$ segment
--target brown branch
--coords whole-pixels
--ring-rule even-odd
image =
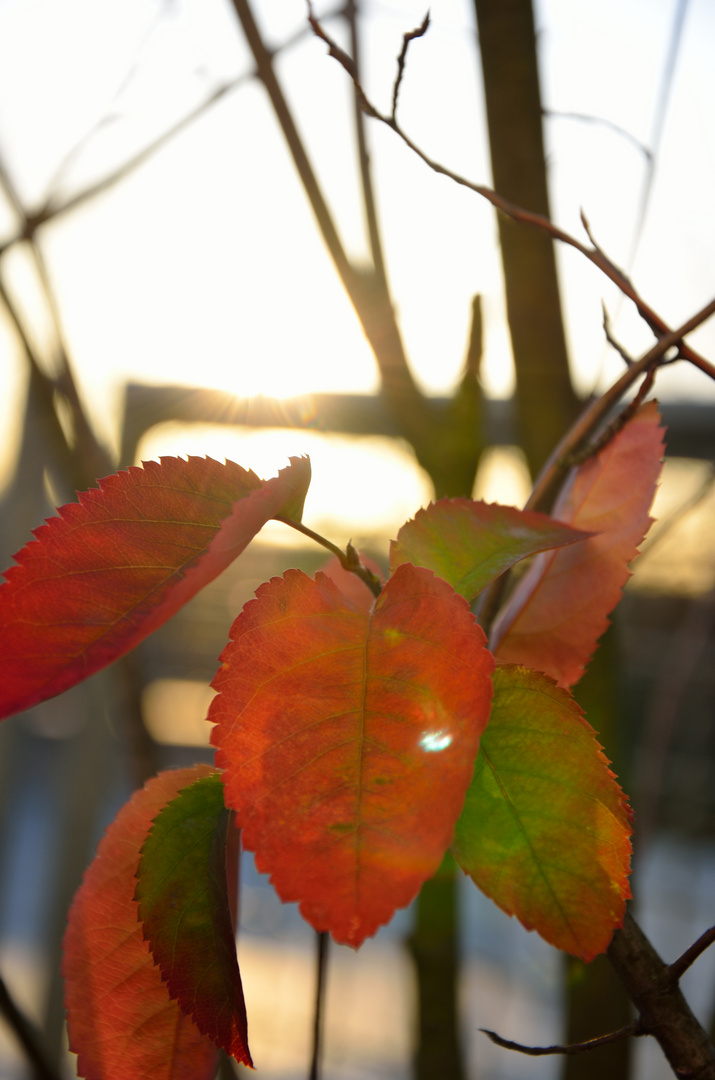
[[[628,368],[636,361],[634,359],[617,340],[612,333],[610,319],[605,303],[602,300],[602,324],[605,336],[608,343],[619,355]]]
[[[588,1040],[584,1042],[562,1045],[554,1045],[543,1047],[536,1047],[528,1046],[504,1039],[496,1033],[487,1029],[479,1029],[485,1034],[498,1046],[531,1056],[562,1055],[575,1055],[634,1036],[645,1034],[640,1025],[640,1021],[637,1020],[614,1032]]]
[[[58,372],[51,384],[54,393],[62,396],[68,408],[71,419],[76,464],[80,467],[73,470],[77,477],[86,481],[79,486],[88,486],[99,476],[108,474],[112,466],[110,458],[97,439],[82,406],[66,348],[59,309],[41,249],[34,234],[30,229],[29,219],[18,193],[0,157],[0,184],[6,193],[20,221],[23,235],[27,236],[30,250],[45,297],[56,340],[56,361]],[[5,291],[3,298],[16,328],[21,337],[28,360],[36,370],[35,374],[44,375],[22,327],[20,318]]]
[[[410,43],[426,34],[430,24],[430,13],[428,10],[420,26],[409,32],[403,33],[403,42],[401,50],[397,60],[397,73],[393,88],[391,120],[396,123],[396,115],[400,88],[404,73],[407,55]]]
[[[692,1013],[678,986],[678,980],[669,966],[665,964],[627,910],[622,928],[616,930],[607,954],[617,973],[625,985],[639,1013],[639,1021],[643,1032],[655,1036],[676,1076],[697,1080],[715,1080],[715,1051],[706,1033]]]
[[[688,969],[699,957],[715,940],[715,925],[707,930],[675,961],[671,964],[669,969],[671,976],[678,981]]]
[[[431,417],[428,405],[418,388],[410,371],[393,307],[377,274],[360,272],[349,260],[298,131],[286,98],[275,74],[272,55],[263,41],[248,0],[233,0],[233,5],[256,63],[259,76],[267,92],[327,248],[372,349],[381,375],[382,391],[403,435],[412,443],[420,460],[429,469],[421,450]],[[334,42],[332,46],[343,65],[347,65],[355,71],[355,64]],[[315,31],[319,25],[314,18],[311,25]]]
[[[365,127],[365,118],[356,89],[353,90],[355,126],[363,204],[373,266],[377,283],[389,297],[389,292],[375,197]],[[356,0],[347,0],[346,9],[346,17],[349,25],[351,48],[356,72],[359,80],[360,66],[360,46],[358,29]]]
[[[579,1043],[541,1047],[528,1046],[505,1039],[492,1031],[481,1029],[498,1046],[531,1056],[562,1055],[575,1055],[631,1037],[651,1035],[658,1041],[676,1075],[694,1080],[712,1080],[715,1075],[715,1054],[706,1034],[692,1014],[678,987],[678,981],[695,960],[715,941],[715,926],[710,928],[671,965],[665,965],[628,912],[622,929],[616,931],[608,955],[639,1010],[639,1015],[633,1022],[614,1032]]]
[[[632,418],[638,410],[650,391],[654,383],[657,368],[653,366],[648,369],[643,380],[634,397],[603,430],[599,436],[579,451],[564,456],[563,465],[570,467],[581,464],[601,451],[625,426]]]
[[[484,198],[500,211],[515,221],[547,232],[551,237],[577,250],[602,271],[635,305],[639,313],[656,335],[660,337],[670,334],[670,328],[640,296],[624,273],[616,267],[597,245],[590,248],[554,224],[545,216],[525,209],[512,203],[487,186],[475,183],[434,160],[407,135],[393,116],[381,113],[369,99],[361,85],[356,82],[356,89],[360,96],[364,111],[370,116],[392,129],[411,151],[417,155],[431,170],[474,192]],[[343,50],[338,47],[315,18],[311,16],[310,20],[316,35],[328,45],[329,54],[339,62],[355,82],[354,66]],[[715,367],[689,346],[679,344],[679,355],[701,370],[715,380]]]
[[[652,367],[656,366],[671,347],[679,346],[683,337],[715,313],[715,298],[677,329],[664,336],[646,353],[626,370],[620,378],[599,398],[589,404],[576,422],[553,451],[537,479],[530,497],[526,505],[527,510],[547,509],[561,484],[569,466],[568,462],[574,454],[578,454],[606,418],[611,410],[634,383]]]

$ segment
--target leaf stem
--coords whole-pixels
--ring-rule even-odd
[[[309,1080],[319,1080],[319,1070],[322,1045],[322,1033],[324,1012],[329,938],[326,932],[317,933],[316,970],[316,986],[315,1007],[313,1031],[313,1047]]]
[[[274,519],[285,524],[306,536],[325,548],[338,558],[343,569],[354,574],[364,582],[376,598],[380,595],[383,586],[375,574],[361,563],[357,550],[349,542],[345,551],[329,540],[302,523],[277,514]]]

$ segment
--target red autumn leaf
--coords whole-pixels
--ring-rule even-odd
[[[289,509],[295,514],[311,477],[308,459],[296,459],[275,478],[263,482],[237,465],[195,458],[167,458],[108,477],[34,531],[35,538],[18,554],[0,590],[0,653],[3,658],[3,678],[0,690],[0,718],[25,709],[72,686],[129,651],[165,621],[237,557],[268,519]]]
[[[556,519],[597,535],[569,547],[537,556],[494,623],[490,645],[496,656],[507,662],[522,664],[547,673],[566,688],[578,681],[609,621],[607,617],[620,600],[621,591],[630,574],[629,564],[635,557],[651,522],[649,514],[662,464],[663,438],[656,402],[650,402],[594,457],[573,471],[552,513]]]
[[[629,888],[631,818],[627,803],[591,728],[572,696],[544,675],[522,667],[499,666],[494,675],[494,696],[489,724],[483,736],[472,780],[456,830],[452,850],[459,865],[489,897],[510,915],[516,915],[527,929],[535,929],[552,945],[588,961],[606,949],[616,927],[622,925]]]
[[[216,1067],[216,1047],[171,998],[144,938],[134,895],[140,852],[154,817],[184,786],[215,771],[206,765],[192,768],[160,773],[126,803],[108,829],[74,899],[65,935],[63,969],[70,1047],[78,1056],[78,1072],[88,1080],[212,1080]]]
[[[232,844],[237,850],[239,833],[224,805],[223,786],[217,773],[199,778],[181,790],[157,815],[143,846],[137,876],[136,896],[144,933],[172,998],[176,998],[184,1012],[192,1017],[200,1031],[243,1064],[253,1066],[248,1046],[246,1010],[236,952],[234,928],[235,921],[230,911],[227,875],[227,847]]]
[[[283,901],[300,901],[302,915],[319,931],[331,931],[336,940],[356,947],[414,897],[424,880],[436,871],[449,844],[472,773],[480,736],[488,720],[493,665],[483,634],[462,598],[428,570],[405,565],[389,580],[370,612],[350,602],[323,573],[313,580],[294,569],[262,586],[235,622],[214,686],[219,691],[208,717],[217,724],[212,734],[226,789],[226,803],[236,811],[244,845],[255,852],[258,870],[269,873]]]
[[[540,551],[571,544],[584,538],[581,531],[567,527],[544,514],[462,498],[442,500],[418,511],[414,518],[401,527],[396,541],[392,541],[390,551],[390,566],[392,571],[405,562],[426,567],[451,584],[458,593],[470,602],[493,580],[519,561]]]

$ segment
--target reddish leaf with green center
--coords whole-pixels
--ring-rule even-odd
[[[508,662],[526,665],[551,675],[561,686],[570,687],[581,677],[599,639],[609,624],[608,616],[620,600],[621,591],[630,575],[629,564],[638,554],[638,547],[652,522],[649,513],[662,465],[663,435],[656,402],[649,402],[596,456],[574,470],[552,513],[555,518],[598,535],[570,547],[537,556],[495,621],[490,642],[494,655]]]
[[[172,998],[176,998],[185,1013],[193,1018],[200,1031],[240,1062],[252,1066],[248,1045],[246,1009],[236,954],[234,924],[229,907],[227,875],[227,843],[237,849],[239,835],[224,804],[223,785],[218,774],[202,777],[183,789],[158,814],[142,848],[136,893],[144,933]]]
[[[168,458],[110,476],[96,488],[80,495],[78,503],[66,505],[33,534],[37,537],[19,553],[0,590],[0,652],[3,657],[3,678],[0,690],[0,717],[5,717],[62,692],[129,651],[164,622],[236,558],[267,521],[281,512],[298,516],[311,474],[308,459],[296,459],[276,477],[266,482],[236,465],[196,457],[187,459]]]
[[[198,766],[164,773],[150,780],[121,810],[108,829],[74,899],[65,935],[63,968],[70,1048],[79,1055],[78,1072],[88,1080],[211,1080],[216,1070],[216,1047],[170,997],[143,935],[134,894],[140,851],[155,816],[184,786],[215,771],[208,766]]]
[[[520,667],[504,666],[495,670],[493,708],[458,825],[452,850],[459,865],[507,914],[516,915],[527,929],[536,929],[550,944],[588,961],[608,947],[614,929],[622,924],[629,887],[631,817],[627,802],[590,727],[572,696],[542,674]]]
[[[544,514],[519,510],[513,507],[457,498],[441,500],[420,511],[399,530],[397,541],[391,542],[390,563],[392,573],[400,565],[407,562],[426,567],[451,584],[458,593],[470,602],[493,580],[519,561],[540,551],[572,544],[588,535],[555,521]]]
[[[283,901],[299,901],[303,915],[318,931],[331,931],[336,940],[356,947],[413,898],[424,880],[436,871],[450,842],[472,774],[480,736],[488,720],[493,664],[483,634],[462,598],[428,570],[405,565],[390,579],[370,612],[352,603],[320,572],[314,581],[295,569],[261,587],[234,624],[214,686],[219,691],[208,717],[218,725],[211,734],[226,787],[226,804],[235,809],[246,848],[255,851],[258,870],[269,873]]]

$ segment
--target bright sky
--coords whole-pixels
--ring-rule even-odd
[[[118,187],[48,227],[42,236],[83,396],[104,439],[117,442],[119,392],[127,381],[214,386],[243,396],[333,390],[366,392],[377,387],[374,362],[315,230],[311,215],[261,87],[251,82],[230,94]],[[229,0],[0,0],[0,155],[28,204],[41,202],[67,153],[95,123],[108,118],[61,175],[61,192],[72,192],[109,171],[193,107],[218,85],[251,67]],[[423,388],[437,394],[453,387],[463,361],[470,297],[484,294],[487,391],[507,395],[512,384],[493,211],[477,197],[428,172],[385,128],[369,127],[390,276],[411,362]],[[715,292],[712,178],[715,172],[715,6],[708,0],[690,0],[663,129],[652,195],[632,275],[643,296],[674,326],[696,311]],[[672,0],[541,0],[537,4],[544,104],[549,110],[601,117],[649,145],[656,129],[660,88],[677,3]],[[402,451],[343,439],[327,444],[311,434],[247,435],[166,429],[145,442],[143,454],[202,452],[229,456],[270,475],[293,453],[311,450],[316,478],[315,513],[368,531],[370,514],[387,529],[413,512],[429,491]],[[482,183],[490,178],[470,0],[435,0],[429,34],[413,46],[400,102],[403,125],[431,155]],[[645,175],[645,158],[632,142],[608,128],[550,116],[545,120],[554,219],[579,236],[582,205],[605,249],[617,263],[628,263]],[[279,72],[350,252],[359,258],[366,250],[353,163],[351,105],[346,76],[308,35],[280,58]],[[575,378],[582,391],[620,371],[620,362],[602,346],[601,298],[617,316],[616,331],[634,354],[649,346],[651,337],[598,273],[576,254],[561,250],[559,257]],[[402,33],[422,21],[424,0],[365,0],[366,85],[379,104],[387,105]],[[257,15],[273,44],[290,37],[304,23],[304,0],[256,0]],[[0,424],[12,433],[23,381],[13,341],[0,329],[3,384]],[[707,381],[680,366],[661,380],[660,395],[713,396]],[[7,256],[8,276],[31,307],[31,276],[20,250]],[[715,327],[711,323],[691,339],[707,355],[715,355]],[[0,197],[0,239],[13,233],[12,214]]]

